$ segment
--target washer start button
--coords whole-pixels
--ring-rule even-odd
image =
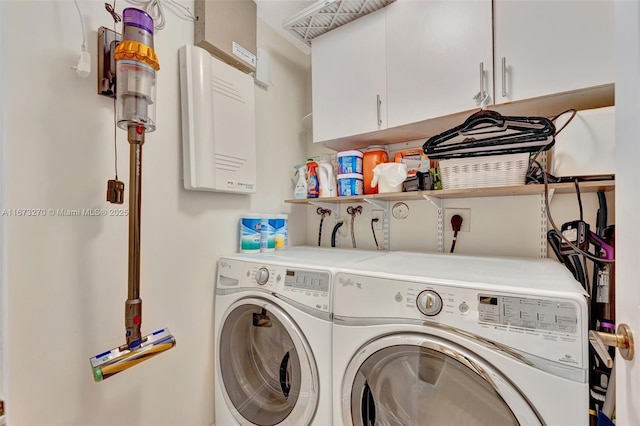
[[[464,302],[459,305],[459,309],[461,313],[467,313],[469,310],[470,309],[468,304],[465,303],[467,302]]]

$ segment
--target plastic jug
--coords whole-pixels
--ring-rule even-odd
[[[375,194],[379,192],[377,187],[372,185],[373,173],[373,169],[379,164],[388,162],[388,155],[383,146],[371,146],[363,153],[363,170],[364,192],[366,194]]]
[[[295,165],[295,175],[297,178],[295,182],[294,193],[294,198],[298,199],[302,199],[307,198],[307,178],[306,176],[307,168],[305,164]]]
[[[319,161],[318,164],[318,174],[320,191],[318,196],[323,198],[327,197],[337,197],[337,187],[334,173],[332,164],[327,161]]]
[[[306,163],[307,171],[307,198],[317,198],[319,195],[319,191],[318,168],[318,164],[314,161],[309,161]]]

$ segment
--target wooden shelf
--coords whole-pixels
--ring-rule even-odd
[[[359,196],[318,198],[306,199],[286,199],[285,203],[297,204],[328,203],[350,203],[370,200],[385,201],[392,201],[423,200],[428,197],[440,199],[487,197],[533,195],[539,195],[544,193],[544,184],[532,184],[530,185],[521,185],[497,187],[439,190],[404,192],[378,194]],[[613,191],[615,187],[615,180],[603,180],[599,181],[580,182],[579,186],[581,193],[589,193],[601,191]],[[549,189],[553,189],[557,194],[575,193],[575,183],[564,183],[549,184]]]

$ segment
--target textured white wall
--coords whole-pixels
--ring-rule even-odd
[[[124,304],[127,294],[127,219],[123,217],[3,217],[6,282],[2,285],[3,327],[7,344],[2,381],[7,399],[10,425],[207,425],[213,423],[213,305],[215,262],[220,255],[237,251],[238,218],[245,212],[291,212],[281,200],[290,197],[289,172],[282,164],[293,164],[306,155],[306,134],[300,125],[308,104],[309,59],[259,20],[257,44],[271,54],[271,87],[267,90],[256,88],[258,176],[258,193],[253,196],[192,192],[183,189],[178,63],[178,48],[193,41],[193,24],[167,12],[167,27],[155,35],[155,46],[161,63],[157,93],[157,131],[148,135],[143,151],[141,295],[144,302],[143,334],[168,326],[178,341],[175,349],[98,384],[93,382],[89,364],[90,356],[124,343]],[[96,95],[96,50],[97,28],[114,24],[101,1],[80,1],[94,73],[87,80],[77,77],[70,67],[76,62],[81,43],[80,23],[72,0],[58,1],[9,1],[0,3],[3,21],[0,27],[2,78],[2,155],[3,208],[79,208],[112,207],[104,201],[106,180],[113,176],[113,144],[112,101]],[[290,227],[290,244],[302,244],[306,239],[306,214],[292,211]],[[117,130],[120,178],[128,183],[128,147],[125,131]],[[119,12],[130,3],[117,2]]]

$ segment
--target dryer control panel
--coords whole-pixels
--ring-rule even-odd
[[[576,306],[566,301],[526,297],[512,297],[496,295],[480,294],[478,298],[478,309],[479,321],[491,324],[508,325],[530,329],[558,331],[575,334],[577,332],[578,316]]]
[[[578,288],[575,292],[545,292],[537,290],[475,283],[433,282],[418,282],[340,272],[336,276],[334,307],[334,316],[348,319],[358,319],[358,323],[370,321],[396,324],[404,322],[412,324],[437,325],[457,330],[465,334],[477,336],[523,353],[553,361],[567,367],[584,368],[588,365],[587,347],[587,301]]]

